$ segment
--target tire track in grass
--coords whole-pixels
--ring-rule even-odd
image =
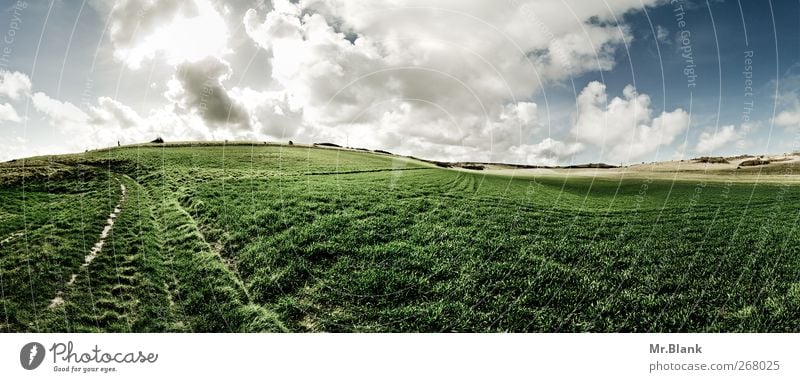
[[[153,332],[184,331],[180,313],[172,302],[172,297],[169,287],[171,263],[164,257],[164,245],[159,234],[162,232],[153,212],[153,205],[144,188],[128,176],[121,175],[128,189],[128,200],[124,207],[128,212],[122,215],[112,231],[113,238],[103,251],[110,256],[102,255],[96,258],[91,267],[95,280],[101,280],[100,287],[96,292],[99,297],[96,304],[101,307],[100,322],[104,330],[124,332]]]
[[[88,267],[80,267],[86,275],[75,276],[72,286],[65,290],[64,298],[65,302],[61,308],[78,329],[68,331],[155,332],[185,331],[179,306],[173,303],[169,285],[172,281],[170,273],[171,264],[165,259],[161,228],[156,220],[151,201],[144,188],[128,176],[120,175],[119,180],[123,181],[127,189],[127,199],[122,208],[127,212],[118,215],[112,230],[110,230],[107,243]],[[66,329],[52,321],[48,330],[56,332]],[[96,285],[90,288],[90,278]]]
[[[24,231],[19,231],[11,234],[7,237],[0,241],[0,246],[6,245],[14,240],[19,237],[21,237],[24,235]]]
[[[127,187],[120,181],[120,189],[121,193],[119,201],[110,214],[103,229],[100,234],[99,239],[92,248],[89,254],[85,257],[84,262],[81,267],[86,269],[101,252],[112,229],[115,221],[122,211],[122,207],[127,197]],[[63,290],[59,290],[49,304],[48,308],[52,309],[64,304]],[[78,276],[77,274],[72,274],[69,281],[65,284],[68,287],[72,286],[75,282]]]
[[[128,305],[126,309],[113,304],[113,308],[129,314],[128,324],[131,331],[141,332],[158,331],[183,331],[180,319],[183,313],[176,309],[169,287],[169,265],[162,255],[164,251],[164,244],[157,233],[161,231],[152,208],[151,200],[143,187],[130,177],[122,175],[130,190],[129,201],[127,205],[130,212],[119,222],[120,226],[115,231],[113,268],[116,272],[117,284],[110,290],[111,300],[115,299]],[[108,262],[107,269],[112,266]],[[118,259],[117,254],[123,254]]]
[[[154,209],[162,224],[163,242],[166,256],[171,259],[176,278],[173,292],[184,313],[189,330],[199,332],[241,332],[264,331],[286,331],[285,326],[278,321],[277,315],[251,302],[244,284],[232,270],[228,268],[220,254],[216,252],[203,235],[194,219],[180,203],[176,194],[155,183],[150,191],[159,195],[155,197],[159,202]]]

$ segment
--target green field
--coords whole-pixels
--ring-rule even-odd
[[[447,169],[404,157],[354,151],[290,146],[245,144],[125,147],[82,154],[29,159],[0,165],[0,332],[180,331],[201,332],[314,331],[345,332],[701,332],[800,332],[800,236],[797,229],[800,206],[800,186],[775,181],[752,184],[709,177],[708,181],[550,176],[519,178]],[[122,195],[120,184],[128,190],[98,257],[86,260]]]

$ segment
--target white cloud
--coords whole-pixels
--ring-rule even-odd
[[[249,11],[245,17],[245,25],[248,32],[258,44],[272,53],[272,78],[286,91],[293,109],[306,108],[306,117],[316,122],[338,123],[348,121],[373,101],[384,98],[380,89],[389,75],[368,75],[388,68],[388,63],[380,55],[376,47],[366,40],[360,41],[355,45],[346,40],[344,35],[335,31],[322,16],[316,14],[303,17],[302,23],[299,17],[300,8],[292,4],[278,2],[279,9],[287,9],[287,13],[269,12],[264,23],[258,23],[255,11]]]
[[[22,120],[17,113],[13,106],[7,103],[3,103],[5,104],[0,104],[0,122],[19,122]]]
[[[795,129],[800,128],[800,107],[796,107],[796,108],[780,112],[774,119],[774,123],[779,126],[787,128],[793,128]]]
[[[246,33],[271,56],[271,77],[286,97],[289,112],[302,113],[302,123],[298,133],[359,144],[454,160],[475,160],[475,156],[490,160],[534,160],[567,157],[585,146],[578,144],[559,146],[552,137],[543,136],[536,104],[527,100],[546,85],[591,71],[613,69],[615,53],[625,40],[632,40],[629,27],[616,23],[624,13],[655,4],[655,0],[631,0],[587,3],[575,8],[559,0],[513,1],[502,6],[489,2],[440,1],[432,8],[429,3],[413,0],[399,3],[387,0],[365,2],[333,0],[278,0],[266,15],[251,8],[243,18]],[[576,18],[562,17],[574,13]]]
[[[106,132],[118,132],[121,137],[130,134],[141,136],[138,132],[148,124],[132,108],[108,97],[98,97],[97,104],[90,106],[87,112],[71,103],[56,100],[41,92],[36,92],[32,98],[34,108],[42,114],[51,126],[58,128],[63,132],[71,134],[77,134],[77,137],[89,137],[93,135],[106,135]],[[113,142],[122,138],[116,137]]]
[[[286,123],[295,127],[298,122],[285,122],[292,119],[297,120],[297,116],[281,110],[280,100],[277,96],[258,94],[249,89],[235,89],[231,93],[236,97],[246,93],[248,101],[247,109],[242,109],[245,117],[249,122],[250,114],[258,118],[255,127],[262,130],[242,129],[230,124],[213,125],[196,109],[189,110],[176,104],[170,104],[162,108],[152,109],[148,115],[144,117],[128,106],[116,100],[106,97],[100,97],[94,105],[89,105],[85,111],[71,103],[56,100],[41,92],[35,93],[32,98],[34,108],[43,115],[48,124],[61,133],[70,136],[69,148],[73,150],[81,150],[87,147],[102,147],[114,145],[118,142],[125,144],[148,141],[158,136],[170,141],[189,140],[260,139],[266,136],[282,136],[269,129],[275,129],[277,122]],[[269,104],[273,107],[269,112],[264,110]]]
[[[491,149],[497,151],[499,156],[507,148],[518,145],[525,146],[525,142],[535,141],[542,131],[542,127],[539,118],[538,104],[531,102],[521,102],[505,104],[501,107],[497,116],[492,118],[495,120],[484,130],[468,134],[462,133],[466,142],[468,142],[474,145],[478,145],[477,139],[486,140],[487,143],[491,143]]]
[[[538,105],[530,100],[546,86],[593,71],[612,69],[621,44],[634,38],[621,16],[655,4],[660,0],[613,0],[575,4],[558,0],[512,0],[501,5],[484,1],[440,0],[433,5],[428,1],[277,0],[273,2],[244,1],[225,4],[212,0],[91,0],[100,9],[110,10],[110,37],[116,58],[135,70],[148,60],[163,60],[177,68],[164,93],[169,104],[141,115],[115,100],[102,98],[85,110],[38,94],[35,106],[59,128],[109,136],[126,132],[137,137],[153,133],[177,139],[268,138],[313,141],[328,140],[447,160],[479,160],[553,164],[573,156],[590,145],[610,146],[610,157],[641,156],[671,141],[685,113],[679,110],[652,118],[648,96],[632,94],[608,109],[581,115],[571,137],[565,130],[544,129]],[[249,71],[267,71],[267,84],[258,88],[229,84],[234,72],[228,63],[241,64],[240,57],[227,57],[241,47],[242,32],[266,52],[269,65],[247,67]],[[585,126],[599,116],[633,123],[627,128],[613,127],[602,133]],[[239,19],[244,24],[226,26],[226,20]],[[637,109],[637,102],[647,100],[647,105]],[[609,144],[624,137],[629,142]]]
[[[656,25],[656,38],[660,43],[665,44],[671,44],[670,35],[670,33],[668,29],[660,25]]]
[[[0,140],[0,162],[1,162],[13,159],[34,156],[38,154],[46,154],[54,152],[57,152],[58,148],[54,147],[41,147],[31,148],[28,143],[30,143],[22,137],[18,136],[10,136]]]
[[[14,100],[18,100],[23,96],[29,95],[31,90],[31,82],[28,76],[19,72],[12,72],[4,70],[0,70],[0,96],[8,97]]]
[[[97,104],[91,106],[85,111],[71,103],[56,100],[41,92],[37,92],[32,97],[34,108],[44,116],[49,125],[55,128],[61,133],[67,135],[71,138],[68,143],[70,149],[77,150],[85,148],[89,145],[100,147],[115,145],[119,141],[126,143],[140,142],[153,136],[150,122],[142,118],[131,108],[115,100],[105,97],[101,97],[97,100]]]
[[[110,16],[110,37],[115,49],[113,55],[133,69],[138,69],[144,61],[149,60],[161,55],[172,65],[177,65],[185,61],[196,61],[209,56],[221,56],[227,52],[228,29],[224,19],[216,9],[210,0],[120,0],[115,3]]]
[[[234,138],[234,134],[230,134],[223,130],[216,132],[207,126],[200,116],[194,113],[177,113],[173,106],[168,106],[161,109],[152,110],[146,121],[148,129],[151,133],[144,139],[148,140],[158,136],[168,141],[185,140],[215,140],[230,139]]]
[[[41,92],[36,92],[32,98],[34,107],[48,118],[52,125],[68,126],[73,127],[79,126],[88,122],[89,116],[79,108],[71,103],[67,102],[63,102],[53,99]]]
[[[639,93],[629,84],[623,91],[623,98],[615,97],[609,102],[605,85],[598,82],[592,82],[585,87],[577,98],[578,114],[572,133],[581,142],[594,145],[607,151],[609,160],[630,162],[653,153],[661,146],[671,144],[679,134],[688,128],[689,116],[683,109],[677,109],[671,112],[662,112],[659,116],[654,118],[649,95]]]
[[[141,117],[130,107],[108,97],[100,97],[98,100],[98,106],[91,106],[92,117],[89,122],[94,125],[101,126],[117,126],[121,129],[130,129],[137,128],[145,124]]]
[[[233,88],[230,93],[231,97],[242,105],[249,115],[253,132],[256,136],[262,135],[272,139],[284,140],[296,136],[303,119],[302,110],[291,110],[286,93],[282,91],[258,91],[248,88]]]
[[[709,155],[715,153],[716,151],[733,143],[737,143],[737,146],[741,146],[741,140],[749,129],[746,126],[739,130],[738,131],[734,125],[727,125],[718,129],[703,131],[700,135],[695,150],[698,154]]]
[[[511,154],[521,159],[522,163],[536,164],[553,166],[558,164],[578,153],[584,149],[584,145],[578,142],[569,143],[555,140],[550,138],[547,138],[536,144],[530,144],[515,146],[510,149]],[[512,158],[511,162],[515,161]]]

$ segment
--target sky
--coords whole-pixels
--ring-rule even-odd
[[[775,154],[800,151],[800,0],[373,0],[220,1],[212,0],[2,0],[0,20],[0,160],[71,152],[150,141],[159,136],[167,141],[222,140],[329,142],[438,160],[496,162],[548,165],[600,162],[623,164],[741,154]]]

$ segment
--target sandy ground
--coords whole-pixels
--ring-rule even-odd
[[[528,178],[543,177],[589,177],[611,179],[639,179],[643,178],[671,180],[693,180],[747,182],[763,182],[800,183],[800,171],[789,172],[780,170],[790,166],[800,167],[800,155],[777,155],[761,158],[771,161],[769,165],[755,166],[750,166],[738,169],[743,161],[755,159],[759,157],[728,158],[729,163],[703,163],[691,160],[658,162],[632,165],[624,167],[607,169],[583,168],[576,169],[554,168],[539,168],[531,169],[511,168],[500,165],[487,165],[484,171],[458,169],[463,171]]]

